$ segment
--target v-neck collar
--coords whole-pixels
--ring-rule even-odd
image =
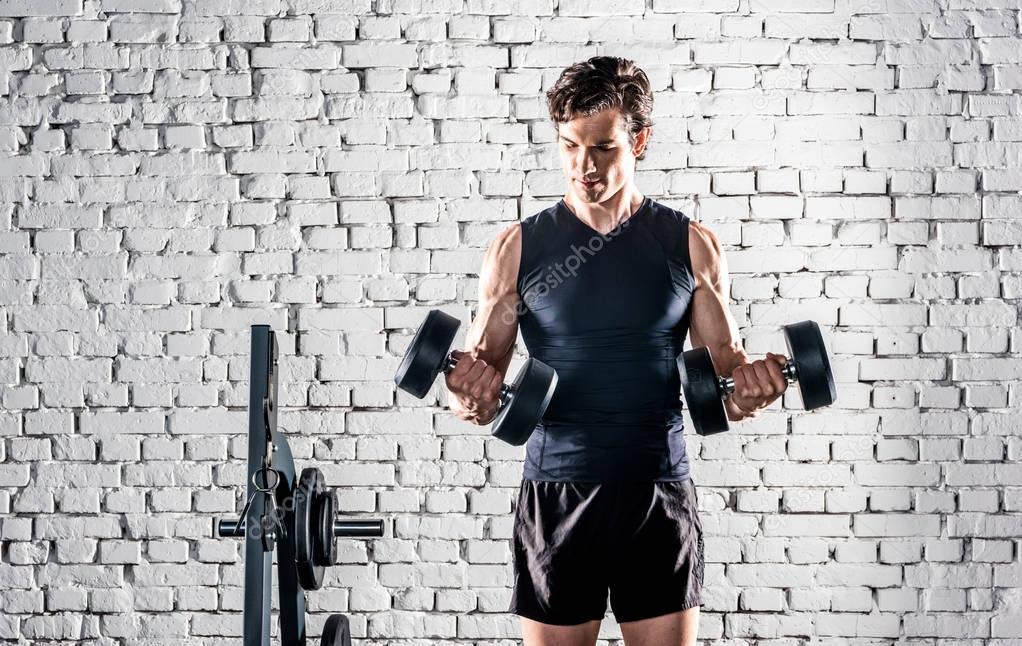
[[[606,233],[599,232],[586,223],[567,207],[562,197],[559,201],[557,206],[564,210],[570,218],[576,221],[583,227],[592,233],[599,236],[608,236],[616,234],[621,228],[640,215],[650,206],[651,198],[646,196],[638,209],[626,219],[620,222],[612,229]]]

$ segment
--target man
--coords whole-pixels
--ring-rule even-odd
[[[646,74],[629,60],[602,56],[568,67],[547,94],[568,190],[559,203],[502,231],[487,250],[481,271],[478,311],[468,331],[466,351],[446,378],[455,415],[480,425],[494,418],[519,326],[530,354],[558,371],[558,388],[543,418],[530,438],[514,524],[515,579],[511,610],[521,616],[525,646],[590,646],[595,644],[609,593],[611,606],[628,646],[695,645],[703,579],[702,531],[684,443],[677,361],[687,332],[694,347],[707,346],[719,374],[734,377],[735,391],[727,401],[728,418],[733,421],[755,416],[787,388],[779,355],[749,363],[728,308],[729,281],[721,247],[711,230],[640,194],[632,179],[652,135],[652,92]]]

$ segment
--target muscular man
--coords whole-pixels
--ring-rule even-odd
[[[732,422],[757,415],[786,389],[779,354],[750,363],[738,340],[737,327],[728,309],[729,281],[721,247],[711,230],[640,193],[632,179],[652,134],[652,94],[647,75],[630,60],[597,56],[567,68],[547,94],[568,190],[558,203],[500,232],[488,250],[481,270],[479,307],[467,335],[466,350],[446,379],[456,416],[483,425],[493,419],[520,325],[529,354],[553,367],[560,377],[555,395],[529,440],[514,524],[514,589],[510,611],[521,616],[525,646],[591,646],[595,643],[608,597],[628,646],[694,646],[703,579],[703,540],[684,441],[677,362],[687,332],[694,347],[707,345],[718,374],[734,377],[736,389],[726,408]]]

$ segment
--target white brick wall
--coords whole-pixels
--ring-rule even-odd
[[[1015,415],[1022,404],[1022,226],[1022,45],[1019,2],[1002,0],[634,0],[612,4],[581,0],[447,0],[5,0],[0,6],[0,396],[0,643],[240,644],[243,570],[239,543],[210,537],[211,518],[241,511],[245,465],[248,329],[253,322],[273,325],[281,345],[281,420],[300,466],[320,465],[346,511],[389,518],[386,539],[340,542],[341,565],[329,571],[324,589],[308,595],[313,635],[330,612],[347,612],[362,643],[501,645],[519,640],[519,621],[509,614],[511,514],[525,453],[439,411],[447,395],[438,385],[421,401],[394,390],[392,375],[414,328],[434,306],[467,320],[473,310],[482,251],[500,228],[551,204],[564,190],[543,95],[564,66],[598,53],[633,57],[656,86],[654,138],[636,179],[642,191],[709,224],[725,245],[733,278],[731,306],[750,355],[783,350],[780,324],[811,317],[825,327],[840,395],[837,406],[805,415],[795,388],[767,413],[724,436],[687,436],[706,534],[706,599],[699,632],[707,644],[1021,644],[1022,635],[1022,438]],[[599,643],[621,645],[619,627],[608,614]]]

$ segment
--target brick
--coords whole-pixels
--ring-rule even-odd
[[[804,514],[783,515],[770,516],[765,522],[764,534],[768,536],[846,536],[849,532],[849,521],[848,516],[842,515]]]
[[[935,515],[913,514],[856,514],[853,518],[853,530],[856,536],[864,537],[875,536],[895,536],[940,535],[940,517]]]

